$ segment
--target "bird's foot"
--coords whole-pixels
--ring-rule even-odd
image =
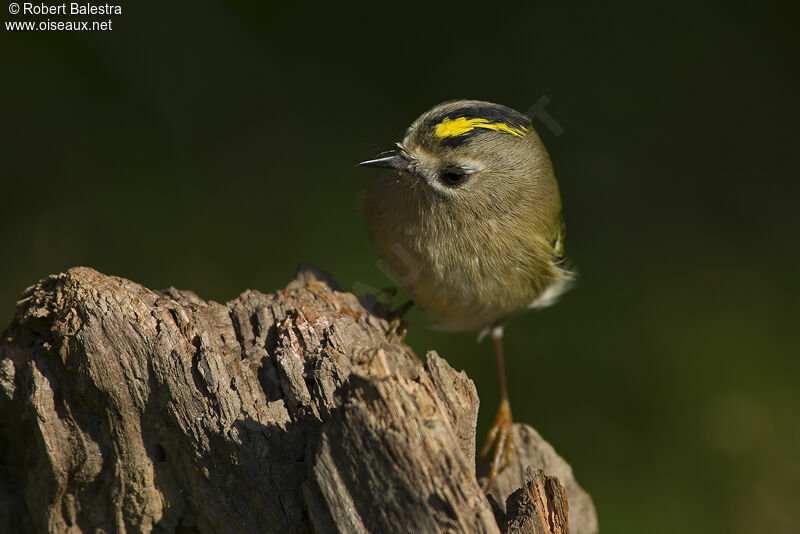
[[[485,443],[481,451],[480,456],[485,457],[493,447],[494,451],[490,466],[489,475],[482,489],[485,493],[490,491],[499,473],[509,464],[514,452],[513,435],[512,431],[513,427],[513,421],[509,401],[505,398],[501,402],[493,424],[489,432]]]
[[[407,331],[408,325],[406,321],[399,317],[396,317],[390,320],[389,325],[388,334],[396,336],[400,342],[404,341]]]
[[[404,339],[407,331],[408,325],[404,318],[405,313],[413,306],[413,301],[410,300],[393,310],[392,303],[397,293],[397,288],[386,288],[381,290],[377,296],[389,321],[389,333],[396,335],[402,343]]]

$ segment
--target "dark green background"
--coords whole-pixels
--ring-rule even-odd
[[[311,261],[331,272],[345,288],[386,287],[356,210],[356,197],[372,174],[352,165],[388,147],[417,115],[437,102],[455,98],[487,99],[525,111],[543,95],[551,99],[546,109],[563,128],[561,136],[535,121],[553,159],[562,190],[569,229],[567,250],[581,274],[577,287],[556,307],[512,320],[507,329],[511,397],[517,420],[533,424],[573,466],[578,478],[595,499],[604,533],[800,533],[800,446],[798,224],[798,33],[795,13],[761,6],[750,11],[669,3],[660,7],[487,3],[279,6],[253,1],[130,2],[107,33],[0,32],[0,158],[3,202],[0,211],[0,321],[10,321],[18,294],[38,278],[83,264],[157,288],[174,285],[222,302],[250,287],[269,292],[284,286],[300,261]],[[416,311],[407,340],[421,354],[433,347],[474,379],[482,396],[481,433],[487,428],[497,403],[496,369],[490,345],[471,336],[430,332]],[[1,19],[11,20],[3,3]]]

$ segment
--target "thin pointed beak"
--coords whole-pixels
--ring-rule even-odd
[[[400,170],[406,170],[408,167],[408,161],[399,153],[393,153],[391,155],[374,159],[361,162],[356,165],[359,166],[364,167],[385,168]]]

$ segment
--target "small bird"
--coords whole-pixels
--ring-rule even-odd
[[[503,327],[505,320],[528,309],[549,306],[567,289],[574,275],[564,267],[565,228],[561,212],[561,201],[550,158],[527,116],[504,106],[483,101],[460,100],[441,103],[414,120],[397,148],[358,165],[385,169],[371,181],[361,206],[368,232],[390,272],[408,292],[414,302],[435,321],[439,330],[490,333],[495,345],[500,381],[501,403],[481,454],[485,457],[494,445],[487,490],[512,456],[512,417],[507,389],[502,346]]]

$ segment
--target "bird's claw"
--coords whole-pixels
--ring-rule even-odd
[[[483,487],[483,492],[489,492],[498,475],[503,469],[509,465],[514,452],[513,436],[512,432],[513,428],[513,421],[509,401],[505,398],[500,405],[493,424],[489,432],[485,443],[479,456],[483,457],[487,456],[490,450],[494,447],[494,453],[490,465],[489,475]]]
[[[392,310],[392,303],[397,294],[397,288],[385,288],[378,293],[377,297],[385,315],[389,321],[389,327],[388,332],[397,335],[401,342],[404,340],[408,326],[404,318],[405,313],[413,306],[413,301],[409,301],[401,305],[397,309]]]
[[[405,320],[402,319],[402,317],[393,317],[389,323],[389,333],[397,336],[401,343],[404,341],[408,326]]]

